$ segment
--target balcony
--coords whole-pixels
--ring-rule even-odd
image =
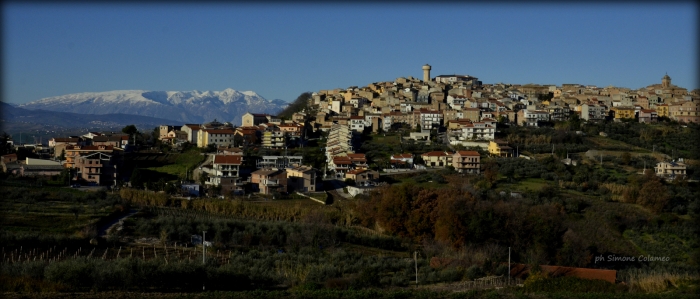
[[[262,184],[265,186],[272,187],[279,186],[279,180],[262,180]]]

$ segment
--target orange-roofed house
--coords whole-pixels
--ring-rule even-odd
[[[421,155],[426,167],[442,167],[452,165],[453,153],[441,151],[431,151],[433,152],[428,152]]]
[[[347,156],[351,161],[354,168],[359,169],[364,169],[368,168],[367,161],[365,154],[361,153],[355,153],[353,154],[347,154]]]
[[[456,171],[461,173],[478,174],[480,173],[480,154],[475,151],[458,151],[453,155],[452,164]]]
[[[393,155],[390,157],[390,161],[391,165],[400,168],[412,168],[412,167],[414,163],[414,158],[413,154],[409,153],[405,153],[403,154],[397,154]]]
[[[212,171],[206,184],[211,185],[217,186],[221,184],[222,178],[239,177],[240,175],[240,167],[243,161],[243,155],[215,155],[213,161],[212,167]]]
[[[333,162],[329,164],[329,169],[333,171],[338,175],[339,175],[343,176],[346,172],[353,169],[353,167],[352,162],[350,158],[346,156],[336,156],[338,157],[333,157],[332,161]]]

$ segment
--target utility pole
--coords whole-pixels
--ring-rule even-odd
[[[202,243],[203,247],[203,264],[205,264],[205,247],[206,249],[205,242],[205,237],[206,231],[203,231]]]
[[[511,276],[511,247],[509,247],[508,265],[508,281],[510,284]]]
[[[415,282],[417,286],[418,284],[418,276],[417,259],[417,251],[414,251],[414,256],[415,268],[416,276],[416,280]]]

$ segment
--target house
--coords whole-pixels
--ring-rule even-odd
[[[480,154],[475,151],[458,151],[454,153],[452,161],[452,165],[455,169],[457,171],[461,173],[478,174],[480,173]]]
[[[379,174],[376,170],[362,169],[356,169],[349,171],[345,174],[345,178],[354,180],[357,186],[368,186],[370,181],[373,181],[379,178]]]
[[[311,167],[307,166],[297,166],[299,167],[286,168],[288,188],[289,192],[316,192],[318,189],[317,171]]]
[[[511,147],[507,146],[508,142],[501,140],[492,140],[489,142],[488,151],[490,156],[503,157],[513,157],[514,155],[513,151]]]
[[[245,180],[240,177],[221,177],[219,181],[221,189],[221,195],[245,195],[245,187],[249,182],[249,180]]]
[[[83,139],[79,137],[68,137],[66,138],[51,138],[48,143],[49,147],[54,147],[61,144],[68,145],[84,145],[83,143]]]
[[[198,135],[201,128],[199,124],[187,124],[183,125],[181,130],[187,134],[187,141],[188,141],[193,144],[196,144],[198,140]]]
[[[409,153],[404,153],[406,154],[396,154],[391,156],[390,158],[390,162],[392,166],[392,167],[401,168],[413,168],[414,161],[414,157],[413,154]]]
[[[239,135],[241,139],[243,143],[248,144],[253,144],[257,143],[261,136],[259,128],[255,126],[249,126],[247,127],[236,127],[234,137]],[[235,147],[238,144],[234,144]]]
[[[10,154],[2,155],[0,158],[0,162],[5,163],[13,162],[18,160],[17,155],[16,153],[12,153],[14,154]]]
[[[430,167],[437,167],[435,166],[442,167],[452,165],[453,153],[446,152],[440,151],[431,151],[433,152],[428,152],[421,155],[422,160],[423,159],[425,166]]]
[[[643,109],[639,111],[639,122],[642,123],[650,123],[657,122],[658,118],[658,113],[654,110],[647,109]]]
[[[212,185],[217,186],[221,185],[222,178],[240,177],[240,167],[243,162],[243,155],[214,155],[212,166],[212,170],[209,175],[208,181],[205,183],[208,185]]]
[[[656,106],[656,109],[658,117],[669,117],[669,105],[667,104],[660,104]]]
[[[634,119],[636,115],[636,111],[633,107],[617,106],[618,107],[613,107],[609,110],[613,112],[615,122],[616,121],[620,121],[623,119]]]
[[[76,175],[78,180],[89,184],[94,184],[104,186],[112,186],[116,184],[119,169],[118,164],[117,156],[108,154],[101,152],[96,152],[94,153],[78,156],[75,162],[75,167],[77,171]]]
[[[540,123],[544,122],[548,122],[550,120],[550,116],[548,112],[539,110],[532,110],[526,109],[518,111],[517,118],[518,125],[523,126],[532,126],[536,127],[540,125]]]
[[[303,156],[262,156],[262,158],[256,161],[256,166],[259,168],[274,168],[283,169],[287,168],[300,166],[302,164]]]
[[[660,162],[654,167],[656,175],[660,177],[667,178],[675,178],[676,176],[685,177],[686,173],[686,165],[681,157],[678,161],[664,161]]]
[[[366,125],[365,117],[361,116],[351,116],[348,123],[350,130],[361,133],[363,132]]]
[[[187,141],[188,141],[188,136],[187,132],[183,131],[175,130],[170,130],[172,131],[168,132],[167,137],[162,140],[169,140],[171,144],[176,144],[183,143]]]
[[[365,154],[363,153],[348,153],[347,156],[350,160],[352,164],[355,169],[364,169],[368,168],[367,160]]]
[[[181,186],[181,191],[183,196],[190,196],[199,197],[200,195],[200,185],[192,183],[183,183]]]
[[[463,141],[470,140],[493,140],[495,136],[495,130],[496,126],[491,122],[483,121],[481,122],[476,122],[464,124],[462,127],[461,138],[459,139]]]
[[[159,126],[159,140],[163,140],[164,138],[168,137],[168,132],[175,130],[177,131],[181,131],[182,127],[183,126],[174,126],[166,125],[163,125]]]
[[[287,192],[287,176],[285,170],[273,169],[261,169],[251,173],[250,182],[256,191],[260,192],[261,194],[265,194],[280,193]]]

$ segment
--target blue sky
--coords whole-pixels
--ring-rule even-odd
[[[421,65],[432,64],[432,75],[461,74],[476,76],[485,83],[550,84],[574,83],[638,88],[659,82],[667,71],[674,84],[691,89],[698,88],[697,64],[697,7],[694,3],[560,4],[548,3],[517,5],[511,2],[491,4],[444,2],[438,4],[389,2],[377,4],[307,4],[253,3],[218,4],[122,3],[91,5],[83,3],[59,4],[40,3],[26,4],[4,2],[3,7],[3,36],[2,47],[3,101],[19,103],[72,93],[133,89],[154,90],[253,90],[268,99],[294,100],[301,92],[356,86],[408,76],[422,77]]]

